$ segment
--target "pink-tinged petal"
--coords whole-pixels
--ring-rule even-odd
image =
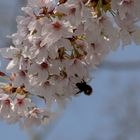
[[[47,44],[47,46],[50,46],[56,42],[62,37],[62,33],[60,32],[55,32],[53,31],[47,35],[42,41],[40,45],[41,47]]]
[[[9,95],[3,93],[1,94],[0,95],[0,101],[8,99]]]
[[[137,27],[134,33],[132,33],[132,38],[134,42],[136,45],[140,45],[140,29],[138,28]]]
[[[3,57],[7,58],[11,58],[16,57],[14,56],[18,53],[16,52],[20,52],[18,48],[15,48],[11,46],[10,48],[2,48],[0,49],[0,53]]]
[[[13,72],[18,69],[18,67],[19,63],[18,65],[19,59],[18,58],[14,58],[14,59],[10,61],[6,69],[8,72]]]
[[[44,4],[43,0],[28,0],[28,4],[32,7],[40,7],[44,6]]]

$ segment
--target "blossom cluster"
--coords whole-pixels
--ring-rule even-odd
[[[114,51],[120,46],[126,46],[132,43],[139,45],[140,43],[140,28],[138,24],[140,17],[140,7],[139,9],[140,1],[138,0],[56,0],[28,0],[27,6],[22,8],[25,14],[17,17],[17,32],[11,35],[12,41],[13,44],[9,47],[0,49],[0,52],[2,56],[9,59],[10,61],[7,66],[6,70],[10,74],[8,83],[1,86],[0,97],[0,118],[1,118],[9,122],[17,122],[22,120],[23,124],[35,124],[33,123],[42,124],[45,117],[49,122],[55,115],[52,111],[53,105],[63,106],[67,100],[76,95],[79,90],[76,86],[76,84],[82,81],[89,82],[91,79],[91,72],[104,58],[110,51]],[[37,97],[45,103],[45,108],[39,108],[32,100],[33,95]],[[2,76],[6,76],[4,73]]]

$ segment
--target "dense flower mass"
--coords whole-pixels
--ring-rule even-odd
[[[79,90],[76,86],[76,84],[82,81],[89,82],[91,78],[90,74],[93,68],[95,68],[104,58],[110,51],[114,51],[120,46],[125,46],[134,43],[139,46],[140,42],[140,28],[138,24],[140,17],[140,0],[56,0],[28,0],[27,6],[22,8],[25,14],[24,16],[17,16],[17,33],[15,33],[11,36],[13,43],[10,47],[0,49],[0,52],[2,56],[9,59],[9,63],[6,69],[10,75],[8,76],[6,74],[1,72],[0,75],[9,79],[6,83],[1,85],[0,96],[0,118],[10,123],[19,121],[25,127],[31,126],[31,124],[36,124],[38,125],[47,123],[55,117],[54,105],[64,106],[66,101],[76,94]],[[35,97],[44,103],[44,107],[39,107],[33,99]]]

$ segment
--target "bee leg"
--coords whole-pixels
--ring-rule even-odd
[[[86,83],[84,79],[82,79],[81,83]]]
[[[76,95],[82,92],[81,90],[79,91],[75,94]]]

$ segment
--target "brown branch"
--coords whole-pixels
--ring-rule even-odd
[[[140,60],[129,61],[123,62],[109,61],[108,60],[104,61],[100,66],[99,64],[98,68],[109,70],[119,71],[126,70],[140,70]]]

